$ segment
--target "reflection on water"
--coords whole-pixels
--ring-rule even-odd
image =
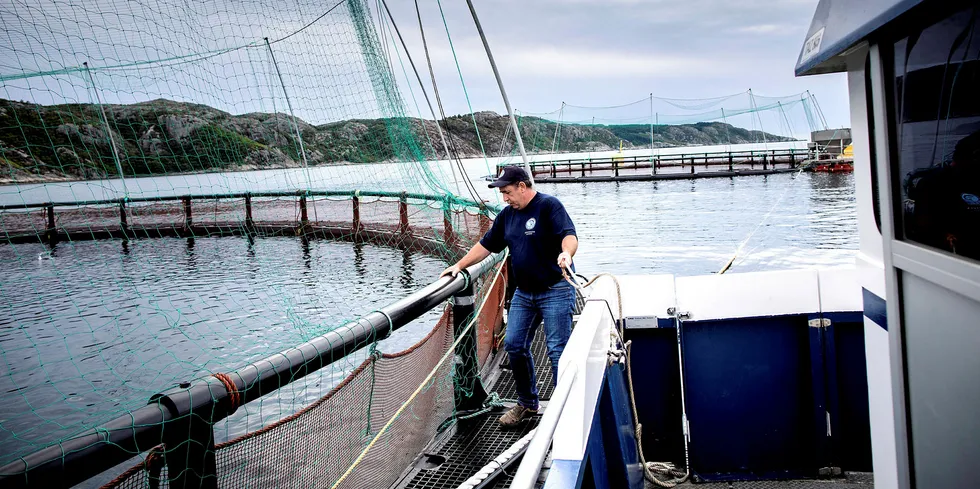
[[[445,264],[433,257],[369,245],[291,238],[175,238],[117,241],[62,242],[53,248],[37,245],[0,245],[0,262],[5,266],[0,286],[0,346],[6,375],[0,376],[0,444],[3,448],[0,463],[145,404],[150,396],[186,380],[233,369],[301,343],[419,288],[438,275]],[[363,359],[359,355],[292,387],[283,400],[243,409],[218,429],[219,439],[256,428],[325,394],[337,379]],[[382,352],[400,351],[424,336],[435,322],[440,311],[433,311],[379,345]]]
[[[0,464],[140,406],[152,395],[178,382],[237,367],[312,338],[348,320],[370,312],[431,282],[445,265],[440,260],[391,248],[299,238],[227,237],[223,238],[114,240],[62,243],[51,249],[41,245],[0,245],[0,261],[4,268],[0,289],[0,351],[7,374],[0,376]],[[576,260],[578,272],[590,276],[597,273],[697,275],[716,272],[740,249],[731,272],[850,265],[857,247],[856,210],[852,174],[803,174],[751,177],[619,183],[543,184],[539,189],[562,199],[576,224],[581,244]],[[219,442],[291,413],[325,393],[365,358],[362,351],[263,400],[245,407],[215,429]],[[381,343],[380,351],[400,351],[427,333],[439,314],[436,310]]]
[[[577,227],[581,247],[576,258],[578,272],[589,276],[602,272],[621,274],[670,273],[683,276],[716,273],[742,247],[730,273],[778,269],[851,265],[858,245],[856,204],[852,174],[803,173],[748,177],[636,182],[541,184],[539,190],[560,197]]]

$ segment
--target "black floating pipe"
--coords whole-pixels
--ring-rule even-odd
[[[7,488],[68,488],[99,474],[147,450],[160,443],[163,423],[172,419],[170,411],[157,404],[150,404],[111,421],[97,429],[22,457],[0,469],[0,486]]]
[[[216,379],[208,378],[155,395],[148,405],[121,416],[94,430],[25,456],[0,468],[0,488],[69,488],[105,471],[165,441],[165,426],[172,432],[182,418],[210,411],[212,424],[232,414],[227,402],[228,393]],[[229,375],[242,396],[241,404],[255,400],[284,386],[388,335],[464,289],[476,279],[489,271],[500,260],[500,255],[492,255],[455,277],[442,277],[429,285],[390,305],[313,340],[246,366]]]

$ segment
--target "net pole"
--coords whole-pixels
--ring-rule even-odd
[[[114,140],[105,109],[101,101],[100,95],[87,61],[83,65],[91,83],[106,131],[115,164],[123,189],[124,197],[128,197],[128,191],[123,171],[121,166],[121,162]]]
[[[422,22],[419,6],[417,0],[415,4],[420,33],[434,95],[439,111],[439,116],[437,116],[420,77],[410,55],[408,55],[408,49],[400,32],[394,22],[394,19],[386,2],[382,0],[382,4],[408,57],[424,95],[427,104],[433,117],[436,128],[438,134],[447,158],[456,188],[457,195],[462,195],[456,175],[454,158],[449,148],[445,135],[441,126],[442,121],[446,120],[445,114],[436,82]]]
[[[563,113],[565,105],[565,102],[563,101],[559,112],[559,116],[558,121],[556,126],[555,135],[553,136],[552,153],[554,154],[556,150],[556,145],[561,146],[558,143],[558,139],[560,135],[560,129],[563,117]]]
[[[791,123],[781,103],[782,102],[777,102],[780,112],[787,126],[787,130],[789,131],[789,135],[795,137],[793,128]]]
[[[760,125],[760,131],[762,134],[763,142],[767,150],[768,148],[768,143],[766,135],[760,113],[759,115],[758,107],[755,101],[754,95],[751,88],[748,91],[751,107],[755,113]]]
[[[268,37],[264,38],[266,44],[277,75],[278,76],[292,121],[297,138],[305,172],[307,177],[307,187],[311,186],[311,181],[309,173],[308,163],[302,138],[291,103],[286,90],[286,86],[270,43]]]
[[[813,94],[807,90],[806,92],[812,100],[812,104],[817,115],[822,125],[824,130],[828,130],[829,126],[823,113],[820,107],[814,94]]]
[[[653,161],[654,149],[654,121],[653,98],[652,91],[650,94],[650,116],[651,114],[650,123],[651,150],[651,162]]]
[[[472,2],[472,0],[466,0],[470,11],[486,52],[507,110],[511,126],[512,126],[525,169],[532,184],[534,183],[534,179],[521,135],[520,135],[511,105],[487,40]]]

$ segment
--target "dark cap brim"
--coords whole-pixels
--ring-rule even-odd
[[[500,180],[498,179],[488,185],[488,188],[498,188],[513,184],[518,182],[511,181],[507,180]]]

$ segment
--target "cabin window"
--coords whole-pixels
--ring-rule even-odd
[[[895,133],[893,166],[900,203],[897,214],[897,235],[901,238],[963,257],[980,260],[980,33],[977,7],[962,11],[912,34],[894,43],[893,86],[893,102],[890,109]]]

